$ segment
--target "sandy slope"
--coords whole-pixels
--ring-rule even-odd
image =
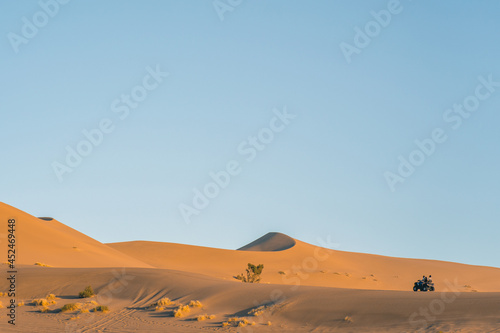
[[[437,261],[396,258],[330,250],[311,245],[278,233],[270,233],[238,250],[228,250],[169,243],[139,241],[108,244],[103,244],[56,221],[39,219],[0,202],[0,219],[4,225],[8,217],[17,219],[16,235],[18,254],[17,292],[16,303],[23,301],[27,304],[17,308],[17,325],[15,329],[6,323],[7,308],[0,308],[0,332],[165,332],[236,331],[236,328],[221,327],[232,316],[257,322],[255,326],[241,327],[240,332],[414,332],[420,329],[424,332],[500,332],[500,269]],[[76,296],[90,283],[97,294],[93,301],[110,306],[111,312],[106,314],[49,311],[41,314],[38,308],[27,303],[51,293],[58,295],[57,304],[49,306],[51,310],[58,310],[66,303],[86,302]],[[233,278],[243,272],[248,262],[265,265],[261,284],[245,284]],[[433,275],[439,292],[417,293],[410,291],[414,280],[428,273]],[[182,318],[173,318],[173,311],[179,305],[184,305],[193,300],[201,300],[203,309],[194,308]],[[158,311],[147,306],[163,297],[169,297],[177,303]],[[0,280],[0,292],[10,288],[6,278],[7,265],[1,264],[3,274]],[[260,306],[265,306],[262,316],[252,317],[248,312]],[[213,313],[214,319],[197,322],[196,315]],[[6,234],[0,234],[0,247],[7,253]],[[33,262],[42,262],[56,267],[38,267]],[[5,306],[10,300],[4,295],[0,300]]]
[[[0,232],[0,240],[3,245],[6,240],[7,220],[14,217],[16,221],[16,230],[17,264],[33,265],[37,262],[59,267],[152,267],[138,259],[132,258],[93,239],[65,225],[54,219],[49,221],[40,219],[8,205],[0,202],[0,220],[4,226]],[[2,251],[6,252],[6,246],[2,245]]]
[[[294,290],[290,286],[278,285],[235,283],[197,274],[161,269],[140,269],[136,268],[118,269],[96,268],[88,269],[23,267],[18,274],[23,277],[19,286],[20,294],[18,300],[27,300],[53,293],[59,296],[56,305],[52,305],[51,309],[60,308],[63,304],[83,301],[74,296],[88,284],[92,284],[99,296],[93,299],[113,309],[106,315],[80,314],[78,319],[70,320],[78,313],[37,313],[36,307],[27,305],[20,308],[18,331],[26,332],[69,331],[95,332],[106,327],[106,332],[160,331],[173,332],[189,332],[222,330],[221,323],[231,317],[244,317],[257,323],[252,328],[258,332],[412,332],[420,328],[428,328],[428,333],[460,327],[464,333],[468,327],[473,332],[492,330],[500,324],[498,309],[500,302],[500,293],[449,293],[446,297],[450,299],[439,314],[427,318],[419,313],[426,308],[428,313],[442,297],[443,293],[419,293],[396,291],[374,291],[302,286]],[[203,309],[193,308],[184,318],[173,318],[172,313],[176,306],[167,307],[162,311],[155,311],[147,306],[162,297],[168,297],[180,304],[186,304],[192,300],[201,300]],[[215,314],[215,319],[201,322],[193,320],[198,314]],[[266,304],[265,312],[257,317],[248,315],[249,311]],[[0,324],[0,332],[8,331],[8,327],[4,320]],[[1,281],[0,289],[5,288],[7,283]],[[269,327],[265,325],[269,320],[273,325]],[[241,332],[253,332],[244,328]],[[352,322],[345,320],[347,315]]]
[[[234,276],[244,271],[248,262],[255,264],[265,264],[261,282],[279,284],[319,286],[362,289],[399,290],[411,290],[413,283],[424,274],[432,274],[439,291],[446,287],[446,282],[457,282],[463,291],[483,291],[500,292],[500,269],[496,268],[467,265],[440,261],[397,258],[324,249],[299,241],[278,233],[272,233],[245,247],[246,251],[236,251],[169,243],[139,241],[107,244],[111,247],[156,267],[173,269],[208,275],[232,281]],[[281,251],[274,251],[284,247],[289,249]],[[265,248],[269,251],[252,251]]]

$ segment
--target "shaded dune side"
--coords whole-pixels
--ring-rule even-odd
[[[292,238],[284,234],[276,232],[270,232],[265,235],[254,241],[238,249],[240,251],[281,251],[289,249],[296,245],[296,241]]]

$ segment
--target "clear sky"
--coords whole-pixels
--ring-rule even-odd
[[[500,60],[498,1],[289,1],[210,0],[202,1],[27,1],[5,0],[0,2],[1,105],[0,142],[2,151],[0,200],[37,216],[50,216],[102,242],[151,240],[235,249],[273,230],[316,245],[328,238],[341,250],[405,257],[437,259],[500,267],[499,222]],[[220,176],[217,185],[210,173]]]

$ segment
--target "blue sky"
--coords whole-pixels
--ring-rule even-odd
[[[342,250],[406,257],[437,259],[500,267],[498,236],[500,232],[498,200],[500,196],[499,154],[500,88],[500,44],[495,40],[500,29],[498,1],[466,2],[444,1],[361,1],[128,1],[11,1],[0,2],[2,119],[0,133],[2,151],[0,200],[37,216],[50,216],[100,241],[154,240],[235,249],[270,231],[279,231],[315,245],[329,238]],[[194,188],[202,192],[212,180],[210,173],[223,171],[231,160],[239,164],[239,172],[200,210],[193,206]],[[53,165],[66,165],[67,149],[90,148],[82,131],[94,131],[104,119],[113,129],[102,137],[70,172],[58,177]],[[111,105],[127,106],[120,98],[135,91],[141,99],[123,120]],[[447,110],[467,101],[471,110],[455,130]],[[437,144],[425,154],[414,141],[427,142],[435,129],[441,129],[446,141]],[[285,110],[295,117],[269,137],[270,121]],[[249,137],[266,138],[251,162],[237,147],[252,148]],[[409,161],[411,153],[417,165],[408,177],[398,174],[399,156]],[[187,224],[178,207],[183,204],[198,211]],[[388,172],[405,180],[390,187],[384,175]],[[340,46],[349,44],[358,51],[346,57]],[[156,70],[169,73],[156,82],[149,72]],[[359,44],[359,30],[370,39],[368,45]],[[143,80],[156,88],[145,91]],[[482,99],[475,97],[478,88]]]

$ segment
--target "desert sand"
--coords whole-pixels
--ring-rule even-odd
[[[433,260],[409,259],[339,251],[314,246],[280,233],[269,233],[236,251],[163,242],[137,241],[103,244],[53,219],[36,217],[0,202],[0,219],[4,226],[0,232],[1,249],[7,255],[7,219],[16,218],[16,305],[16,326],[8,324],[8,305],[12,297],[0,296],[1,308],[0,332],[205,332],[211,331],[250,332],[500,332],[500,269]],[[260,283],[243,283],[234,277],[244,272],[248,263],[265,264]],[[413,283],[424,274],[432,274],[437,292],[412,292]],[[0,292],[9,291],[9,266],[2,260],[3,277],[0,283]],[[79,298],[78,294],[88,285],[92,286],[96,295],[90,298]],[[50,294],[54,295],[45,306],[32,304],[33,299],[45,299]],[[78,304],[76,309],[60,312],[64,304]],[[109,311],[92,311],[99,305],[107,306]],[[171,304],[154,304],[165,298],[171,299]],[[173,316],[176,310],[187,305],[178,317]]]

